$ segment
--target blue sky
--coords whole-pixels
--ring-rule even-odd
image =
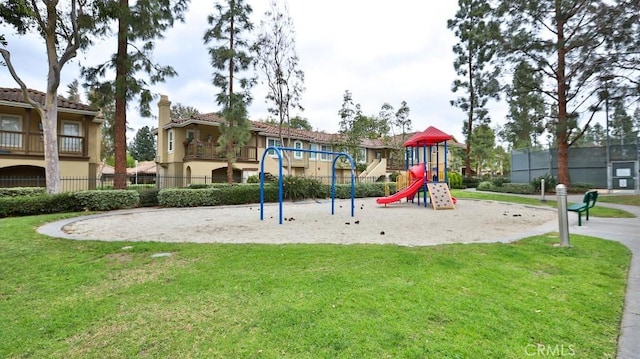
[[[317,1],[289,0],[289,10],[295,26],[297,52],[300,58],[300,69],[305,72],[305,92],[301,101],[305,109],[300,115],[307,118],[315,129],[331,132],[338,131],[339,113],[345,90],[352,91],[354,103],[360,103],[364,114],[376,116],[384,102],[388,102],[397,109],[403,100],[408,102],[414,130],[423,130],[431,125],[455,136],[460,141],[464,140],[461,130],[465,114],[448,103],[457,96],[450,91],[454,77],[452,47],[456,41],[453,33],[446,28],[446,21],[454,16],[457,6],[456,1],[428,2],[417,0],[400,0],[392,2],[375,0],[333,0]],[[192,0],[185,23],[178,23],[166,33],[165,38],[156,42],[154,60],[163,65],[172,65],[179,75],[151,88],[155,94],[166,94],[172,102],[195,107],[202,112],[218,111],[214,98],[218,90],[211,84],[212,70],[202,37],[207,26],[206,18],[213,10],[214,1]],[[35,35],[18,37],[9,30],[1,30],[6,34],[13,61],[18,73],[29,87],[44,90],[46,82],[46,61],[44,43]],[[95,45],[88,53],[81,53],[63,69],[60,94],[66,95],[67,85],[79,76],[79,64],[89,65],[104,62],[107,55],[115,52],[115,39]],[[250,119],[257,120],[268,118],[264,97],[267,89],[260,83],[253,91],[254,100],[249,110]],[[155,119],[138,117],[135,104],[131,104],[128,113],[129,125],[134,128],[157,125]],[[254,10],[252,18],[256,28],[270,0],[247,0]],[[494,124],[503,122],[506,104],[491,105]],[[5,68],[0,68],[0,87],[18,87]]]

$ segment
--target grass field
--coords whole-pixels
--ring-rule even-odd
[[[528,238],[511,244],[481,244],[414,247],[363,245],[235,245],[103,242],[52,239],[35,233],[35,228],[45,222],[60,219],[63,215],[0,219],[0,358],[103,358],[107,357],[238,358],[524,358],[536,353],[571,353],[580,358],[614,358],[631,253],[619,243],[572,234],[572,248],[555,248],[558,238],[553,234]],[[170,257],[151,258],[156,253],[171,253]]]
[[[486,200],[491,200],[537,206],[548,206],[557,208],[557,203],[554,196],[548,196],[547,201],[541,202],[540,197],[527,197],[489,192],[481,192],[458,190],[450,190],[453,197],[460,198]],[[610,218],[635,218],[634,214],[623,210],[598,206],[596,202],[596,206],[590,209],[589,214],[595,217]],[[599,196],[597,202],[602,202],[622,204],[633,205],[640,205],[640,196]]]

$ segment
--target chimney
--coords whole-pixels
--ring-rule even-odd
[[[171,120],[170,115],[170,109],[171,103],[169,100],[167,95],[161,95],[160,100],[158,103],[158,126],[157,145],[156,162],[162,163],[166,163],[168,160],[167,156],[168,154],[167,131],[164,127],[169,124]]]

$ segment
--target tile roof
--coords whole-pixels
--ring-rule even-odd
[[[4,88],[0,87],[0,101],[4,101],[27,104],[23,97],[21,89],[17,88]],[[91,106],[69,100],[61,96],[58,96],[57,103],[59,108],[94,112],[98,112],[98,109]],[[29,97],[36,102],[44,105],[46,93],[31,89],[27,90]]]
[[[295,139],[318,143],[334,143],[340,141],[340,134],[334,134],[318,131],[313,131],[301,129],[293,129],[283,128],[283,137]],[[384,139],[363,139],[361,142],[363,147],[370,148],[388,148],[401,147],[402,143],[402,135],[397,135]],[[191,121],[210,123],[213,125],[219,125],[225,121],[215,112],[196,115],[190,118],[172,119],[170,124],[182,124]],[[279,126],[260,121],[251,121],[254,130],[261,135],[269,137],[278,137],[280,132]],[[455,138],[451,138],[447,143],[459,146]],[[406,139],[420,132],[405,133]]]

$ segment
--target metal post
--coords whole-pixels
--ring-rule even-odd
[[[545,193],[545,180],[543,179],[541,179],[541,202],[546,202]]]
[[[611,194],[612,190],[612,169],[610,149],[609,122],[609,96],[608,87],[609,81],[614,78],[609,75],[602,78],[605,82],[605,95],[606,93],[605,102],[605,112],[606,120],[605,124],[606,136],[606,168],[607,172],[606,176],[607,184],[607,193]]]
[[[569,238],[568,222],[567,203],[567,187],[563,184],[559,184],[556,186],[557,202],[558,220],[559,226],[560,246],[565,247],[570,247]]]

